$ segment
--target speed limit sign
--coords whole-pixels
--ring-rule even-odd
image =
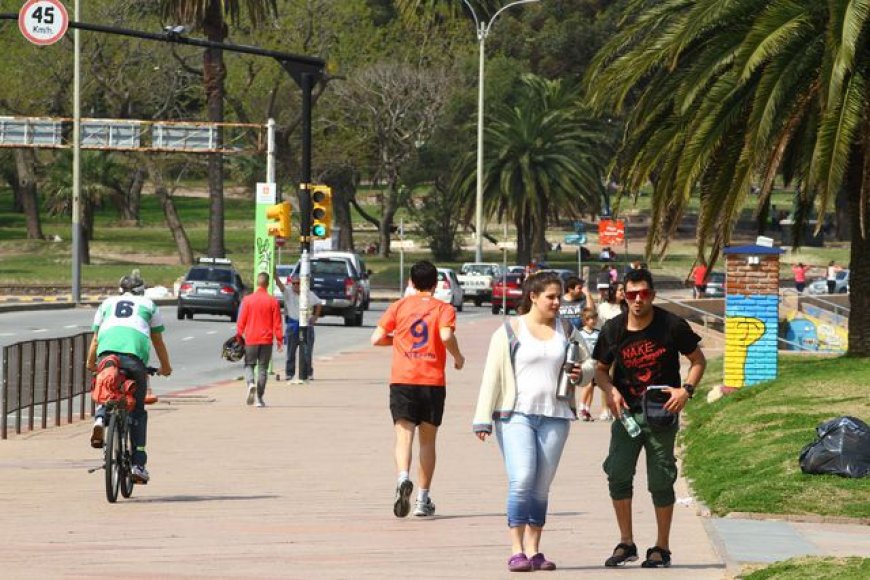
[[[18,18],[19,29],[28,41],[38,45],[50,45],[61,39],[68,28],[69,18],[65,6],[58,0],[28,0],[20,10]]]

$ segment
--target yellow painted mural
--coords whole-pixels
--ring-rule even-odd
[[[731,316],[726,319],[726,353],[724,367],[724,385],[737,388],[745,386],[746,382],[746,360],[749,347],[761,338],[765,333],[766,327],[763,321],[757,318],[738,316]]]

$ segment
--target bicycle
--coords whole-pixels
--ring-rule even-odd
[[[117,395],[104,403],[106,408],[107,428],[103,446],[104,462],[102,466],[89,469],[88,473],[92,473],[101,469],[105,469],[105,487],[106,497],[109,503],[116,503],[119,490],[124,499],[132,496],[134,484],[132,474],[132,451],[133,447],[130,431],[131,418],[127,405],[127,393],[122,390],[126,375],[123,370],[120,370],[121,379],[118,383]],[[153,367],[146,367],[147,372],[151,376],[157,373],[158,369]],[[150,401],[146,400],[146,405],[154,400]]]

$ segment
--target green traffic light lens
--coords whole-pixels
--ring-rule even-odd
[[[326,227],[321,224],[317,224],[312,227],[312,232],[314,236],[323,237],[326,233]]]

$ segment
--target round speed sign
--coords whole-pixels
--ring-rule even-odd
[[[27,40],[38,45],[50,45],[61,39],[68,28],[69,20],[67,10],[59,0],[28,0],[19,12],[18,22],[20,30]]]

